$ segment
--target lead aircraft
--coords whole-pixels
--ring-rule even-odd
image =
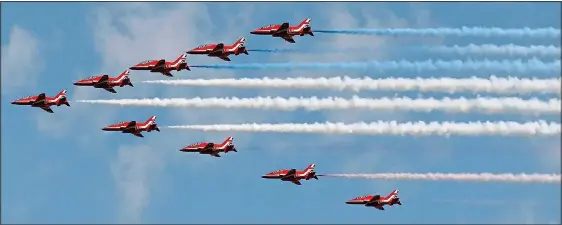
[[[315,36],[311,30],[310,22],[311,18],[307,18],[298,25],[296,26],[290,26],[288,22],[280,24],[267,25],[250,32],[251,34],[260,35],[270,35],[274,37],[281,37],[286,41],[291,43],[295,43],[293,36],[297,35],[302,36],[306,34],[311,36]]]

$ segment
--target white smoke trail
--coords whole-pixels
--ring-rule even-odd
[[[475,70],[477,71],[488,70],[489,72],[502,71],[510,73],[513,72],[525,73],[530,72],[535,72],[560,73],[560,59],[547,62],[543,62],[537,58],[532,58],[527,60],[490,60],[486,59],[477,61],[471,60],[464,61],[460,60],[445,61],[441,60],[411,61],[402,60],[386,61],[369,61],[347,62],[307,62],[267,63],[226,64],[206,65],[191,65],[192,68],[234,69],[249,70],[264,70],[279,69],[283,70],[306,69],[359,69],[371,71],[406,70],[412,70],[418,72],[429,70],[433,71],[446,69],[458,71],[465,70]]]
[[[314,89],[345,90],[349,90],[357,92],[364,90],[408,91],[441,92],[451,93],[464,92],[483,92],[504,94],[519,93],[523,94],[530,93],[555,93],[560,95],[562,87],[561,78],[542,79],[509,77],[505,78],[499,78],[491,75],[489,79],[475,77],[460,79],[446,77],[442,78],[389,78],[373,79],[368,77],[360,78],[352,78],[345,76],[328,78],[324,77],[316,78],[266,78],[215,79],[171,80],[163,80],[143,81],[143,83],[147,83],[190,86],[217,86],[240,87],[284,88]]]
[[[444,122],[431,122],[427,123],[422,121],[414,122],[399,123],[396,121],[378,121],[370,123],[361,122],[350,124],[325,122],[327,123],[301,124],[290,123],[278,124],[231,124],[199,125],[169,126],[167,128],[178,129],[184,129],[204,131],[238,132],[270,132],[293,133],[343,134],[393,135],[408,135],[419,136],[438,135],[442,136],[459,135],[475,136],[482,135],[517,136],[541,136],[560,135],[561,128],[561,124],[553,122],[548,123],[542,120],[540,121],[521,123],[511,121],[485,122],[470,122],[466,123]]]
[[[496,37],[536,37],[534,38],[543,37],[556,38],[560,37],[560,30],[553,27],[537,28],[530,28],[526,27],[522,28],[509,28],[487,27],[463,27],[457,28],[447,28],[443,27],[435,28],[391,28],[369,29],[314,29],[315,33],[351,34],[360,35],[408,35],[431,36],[461,36]]]
[[[429,98],[425,99],[422,98],[414,99],[406,97],[402,98],[388,98],[386,97],[377,99],[361,98],[354,95],[351,99],[347,99],[338,97],[318,98],[317,97],[305,98],[301,97],[297,98],[293,97],[288,98],[276,97],[239,98],[235,97],[227,98],[195,98],[189,99],[181,98],[161,99],[157,98],[149,99],[124,99],[102,100],[78,100],[78,102],[92,103],[111,104],[126,106],[148,106],[171,107],[185,107],[206,108],[213,107],[230,108],[273,109],[291,111],[299,109],[303,109],[311,111],[335,109],[356,109],[379,110],[404,110],[428,112],[437,110],[454,113],[459,113],[480,112],[492,114],[497,113],[514,113],[533,114],[537,115],[542,114],[557,114],[561,112],[561,99],[551,99],[548,101],[542,101],[535,98],[528,100],[510,97],[508,98],[486,98],[482,97],[471,99],[462,98],[454,99],[446,97],[442,99]]]
[[[532,55],[551,56],[555,56],[560,57],[561,53],[561,48],[552,45],[546,46],[537,45],[525,46],[520,46],[512,44],[504,45],[498,45],[488,44],[480,45],[470,44],[466,46],[460,46],[456,45],[452,46],[444,46],[424,47],[424,49],[443,53],[468,54],[486,54],[501,55],[524,56]]]
[[[463,55],[470,54],[495,55],[526,56],[540,56],[547,57],[549,56],[560,57],[561,53],[560,47],[552,45],[537,45],[523,46],[511,44],[503,45],[486,44],[480,45],[472,44],[462,46],[457,45],[451,46],[421,46],[417,45],[413,46],[400,46],[400,48],[394,48],[393,51],[406,51],[410,52],[415,51],[425,51],[452,54],[459,54]],[[301,54],[306,53],[326,54],[335,53],[347,53],[373,51],[373,52],[380,51],[387,46],[381,46],[383,47],[371,48],[339,48],[305,49],[301,48],[283,49],[247,49],[252,52],[275,53],[297,53]]]
[[[462,173],[458,174],[448,173],[375,173],[373,174],[326,174],[322,176],[334,177],[355,178],[373,179],[412,180],[419,180],[442,181],[444,180],[457,181],[493,182],[508,182],[531,183],[561,183],[561,174],[513,174],[509,173],[503,174],[481,173]]]

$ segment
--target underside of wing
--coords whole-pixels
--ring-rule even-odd
[[[211,153],[210,155],[214,156],[215,157],[222,157],[217,153]]]
[[[169,71],[165,70],[167,71],[164,71],[160,72],[164,75],[169,77],[173,77],[173,74]]]
[[[291,182],[297,185],[302,185],[302,183],[301,182],[297,180],[295,180],[291,181]]]
[[[134,133],[130,133],[138,137],[143,137],[141,138],[145,137],[139,132],[132,132]]]
[[[284,36],[281,37],[288,42],[292,43],[296,43],[292,36],[288,35]]]
[[[107,87],[103,89],[105,89],[105,90],[113,93],[117,93],[115,89],[112,87]]]
[[[45,106],[40,108],[50,113],[54,113],[52,109],[48,106]]]
[[[231,61],[231,59],[227,56],[222,56],[218,57],[225,61]]]

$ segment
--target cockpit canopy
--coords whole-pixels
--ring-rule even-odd
[[[265,29],[270,28],[276,25],[272,24],[271,25],[267,25],[260,28],[261,29]]]
[[[139,63],[140,64],[144,64],[154,61],[152,60],[146,60]]]
[[[201,45],[196,48],[204,48],[209,46],[212,44],[203,44],[205,45]]]
[[[362,199],[368,197],[368,195],[364,195],[364,196],[357,197],[354,199]]]

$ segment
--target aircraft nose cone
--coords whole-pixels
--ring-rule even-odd
[[[109,128],[106,127],[102,128],[102,130],[107,131],[108,129]]]
[[[250,34],[256,34],[258,32],[254,31],[251,31]]]
[[[262,175],[264,176],[260,176],[263,178],[267,178],[267,175]]]
[[[13,102],[10,103],[12,104],[17,104],[17,101],[13,101]]]

